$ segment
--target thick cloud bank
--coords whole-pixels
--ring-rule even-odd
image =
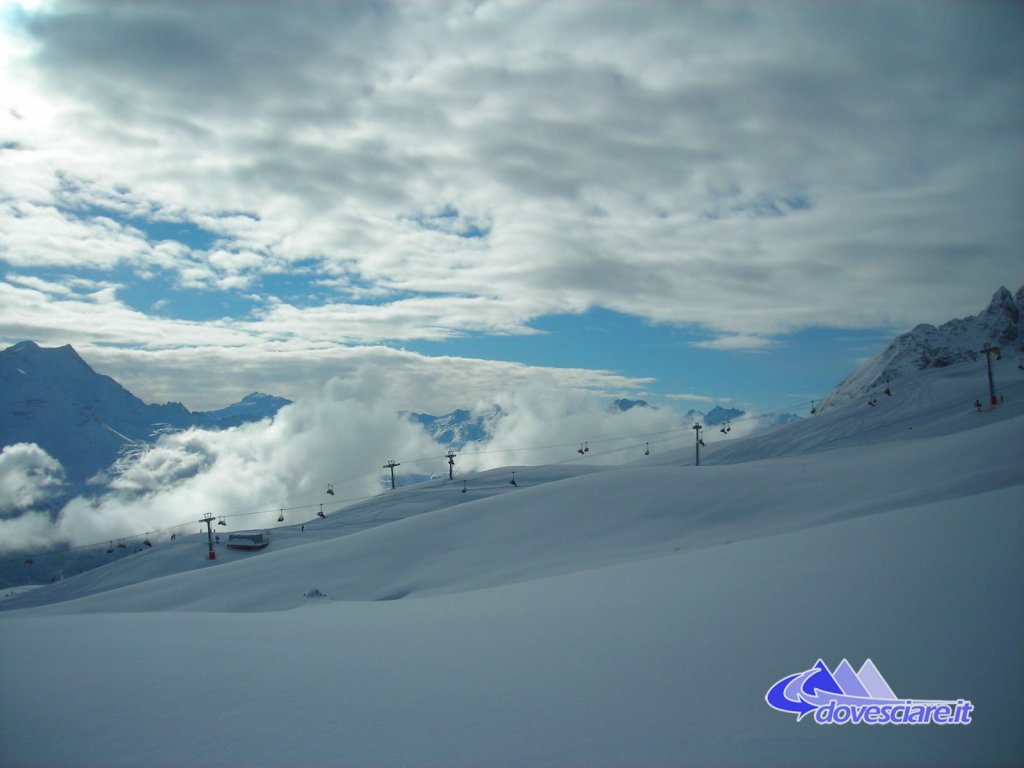
[[[197,521],[205,514],[226,517],[230,530],[276,525],[282,508],[289,524],[313,518],[322,502],[330,513],[353,501],[382,492],[390,475],[381,466],[391,459],[399,460],[398,483],[447,474],[446,445],[437,444],[423,427],[404,419],[385,396],[387,368],[369,366],[353,379],[332,379],[317,398],[286,405],[273,419],[221,431],[195,429],[161,436],[154,445],[119,462],[103,495],[75,498],[65,505],[56,520],[29,509],[55,487],[60,477],[58,464],[35,446],[11,446],[0,461],[3,487],[16,490],[19,506],[7,505],[21,516],[4,521],[6,549],[14,550],[58,544],[83,545],[144,536],[159,540],[177,532],[197,532]],[[480,405],[480,413],[491,413],[490,439],[459,448],[455,469],[459,477],[480,469],[566,462],[616,464],[639,460],[648,446],[656,452],[693,444],[688,419],[674,410],[638,407],[625,411],[610,408],[607,401],[586,393],[566,391],[551,376],[539,375],[493,402]],[[590,449],[580,455],[577,447],[584,444]]]
[[[64,479],[60,463],[37,445],[28,443],[18,443],[6,446],[0,452],[0,554],[46,544],[54,535],[49,514],[43,511],[33,511],[34,508],[55,497],[59,492]]]
[[[6,515],[13,511],[31,507],[55,495],[63,481],[63,471],[58,461],[45,452],[41,447],[31,443],[18,443],[6,446],[0,452],[0,515]]]

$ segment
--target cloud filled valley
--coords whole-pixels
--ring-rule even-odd
[[[389,477],[382,465],[392,458],[399,462],[398,483],[447,474],[446,445],[436,442],[424,427],[413,423],[381,396],[383,371],[370,369],[355,380],[330,380],[318,398],[286,405],[273,418],[222,430],[196,428],[159,435],[153,444],[128,444],[121,458],[82,495],[64,502],[55,520],[45,512],[29,513],[34,503],[60,492],[62,473],[59,463],[34,444],[9,445],[0,456],[0,501],[12,516],[0,521],[4,553],[61,545],[97,544],[158,531],[151,539],[166,539],[173,531],[191,531],[204,513],[228,517],[231,530],[275,524],[280,509],[302,508],[292,514],[310,519],[322,502],[328,511],[338,510],[345,502],[381,493]],[[539,376],[525,387],[498,397],[495,404],[481,405],[489,432],[482,441],[458,446],[455,477],[499,466],[585,461],[599,466],[639,460],[647,442],[662,451],[692,443],[692,433],[683,414],[646,407],[611,409],[606,400],[558,388],[554,378]],[[588,440],[587,456],[578,455],[576,446]],[[325,495],[329,483],[336,493]]]

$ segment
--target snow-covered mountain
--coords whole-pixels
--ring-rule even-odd
[[[258,392],[253,392],[246,396],[240,401],[222,409],[203,412],[193,412],[196,422],[196,426],[202,426],[208,428],[228,428],[269,418],[273,418],[280,409],[293,402],[285,398]]]
[[[609,407],[609,411],[627,411],[637,407],[646,408],[650,408],[657,410],[655,406],[650,406],[648,402],[642,399],[636,400],[621,398],[613,401]]]
[[[717,405],[705,414],[704,419],[707,425],[714,426],[722,424],[726,424],[745,415],[745,412],[739,409],[733,408],[726,409],[719,405]]]
[[[111,466],[125,448],[150,442],[161,432],[186,429],[190,427],[223,428],[272,416],[290,401],[258,393],[250,394],[240,402],[217,411],[191,412],[180,403],[147,404],[110,377],[96,373],[69,344],[58,348],[43,348],[29,340],[0,351],[0,446],[34,442],[62,464],[71,493],[81,489],[89,479]]]
[[[438,444],[458,449],[471,442],[480,442],[490,438],[496,422],[505,415],[496,405],[493,409],[480,412],[458,409],[439,416],[421,413],[403,413],[411,421],[421,424]],[[702,422],[709,427],[724,427],[735,421],[742,421],[742,434],[750,434],[802,419],[798,415],[790,413],[778,413],[749,415],[743,410],[716,405],[708,411],[691,410],[684,413],[684,419],[696,422]],[[621,398],[613,401],[606,407],[610,413],[623,413],[637,408],[657,411],[658,407],[650,405],[646,400]]]
[[[785,412],[748,415],[746,411],[735,408],[724,408],[720,405],[715,405],[711,410],[705,411],[691,409],[684,414],[684,418],[695,423],[700,422],[709,427],[722,427],[731,426],[733,422],[741,422],[743,426],[743,434],[750,434],[800,420],[802,417],[796,414]]]
[[[496,406],[492,409],[478,414],[464,409],[456,409],[448,413],[438,416],[422,413],[403,413],[409,420],[422,425],[437,443],[457,449],[469,442],[482,441],[490,435],[489,425],[501,415],[501,410]]]
[[[951,320],[939,326],[921,324],[898,337],[885,349],[859,367],[818,404],[819,411],[854,400],[865,400],[877,394],[909,373],[932,368],[941,368],[977,359],[985,346],[1001,347],[1003,354],[1018,355],[1024,351],[1024,285],[1014,295],[1003,286],[996,291],[986,309],[974,316]]]

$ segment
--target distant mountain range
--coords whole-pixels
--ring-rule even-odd
[[[180,403],[146,404],[110,377],[96,373],[70,345],[57,348],[44,348],[27,340],[0,352],[0,447],[23,442],[37,444],[62,464],[71,494],[80,492],[92,478],[112,465],[126,448],[152,442],[160,433],[197,427],[212,429],[228,428],[274,416],[290,400],[254,392],[237,403],[216,411],[191,412]]]
[[[756,430],[769,428],[801,419],[799,415],[791,413],[780,413],[764,414],[754,417],[749,417],[745,411],[734,408],[724,408],[720,405],[715,405],[712,409],[706,412],[698,410],[689,410],[684,415],[684,419],[695,422],[702,422],[707,426],[727,426],[733,421],[741,419],[757,419]],[[644,400],[619,399],[614,401],[608,409],[612,411],[627,411],[637,407],[645,407],[657,410],[656,406],[651,406]]]
[[[704,423],[710,426],[715,426],[725,424],[744,416],[745,412],[743,410],[732,408],[726,409],[718,405],[713,408],[704,415]]]
[[[126,459],[166,432],[197,427],[209,429],[226,428],[274,417],[290,400],[254,392],[233,405],[215,411],[191,412],[180,403],[147,404],[109,377],[98,374],[69,346],[45,349],[28,340],[0,352],[0,448],[17,443],[35,443],[62,464],[67,482],[64,498],[86,492],[90,478],[101,478],[121,458]],[[1024,286],[1014,294],[1000,287],[987,307],[977,315],[950,321],[939,326],[921,325],[900,336],[836,387],[818,406],[819,410],[873,396],[891,385],[896,394],[901,379],[913,381],[917,372],[932,368],[942,368],[977,359],[986,345],[1001,347],[1003,356],[1024,357]],[[423,426],[438,443],[458,449],[466,443],[485,441],[502,413],[498,408],[477,412],[459,409],[440,416],[406,412],[405,417]],[[708,411],[689,411],[684,417],[716,428],[743,421],[745,434],[801,418],[790,413],[748,416],[743,410],[716,405]],[[37,564],[32,575],[19,560],[0,565],[0,586],[57,578],[63,573],[58,564],[44,574]],[[750,459],[781,454],[792,449],[791,433],[780,429],[777,447],[762,439],[747,448]],[[73,553],[74,572],[106,562],[111,558],[103,549]],[[642,400],[618,399],[608,406],[612,412],[654,407]],[[807,420],[807,445],[835,439],[831,426],[826,437],[814,436],[815,424],[829,422]],[[745,441],[730,441],[733,461],[742,460]],[[57,514],[60,498],[41,508]]]
[[[146,404],[113,379],[95,372],[70,345],[56,348],[45,348],[29,340],[0,351],[0,447],[18,443],[35,443],[61,463],[67,483],[65,497],[86,492],[91,481],[101,486],[109,470],[154,442],[161,434],[193,428],[223,429],[274,417],[290,400],[256,392],[225,408],[212,411],[190,411],[180,403]],[[505,415],[496,405],[492,409],[474,412],[460,408],[439,416],[424,413],[404,412],[405,417],[423,427],[437,443],[457,449],[468,443],[487,441],[496,422]],[[708,411],[689,410],[683,417],[710,427],[722,427],[741,419],[752,419],[743,410],[717,405]],[[744,432],[757,431],[801,418],[793,413],[758,415]],[[624,412],[637,408],[658,409],[644,400],[620,398],[608,405],[611,412]]]
[[[708,411],[690,410],[686,412],[685,418],[696,423],[700,422],[707,427],[728,427],[735,421],[745,422],[744,434],[748,434],[795,421],[799,421],[802,417],[796,414],[787,412],[759,414],[751,416],[745,411],[735,408],[724,408],[719,404]]]
[[[656,409],[656,407],[649,405],[645,400],[632,400],[623,398],[613,401],[609,408],[610,411],[627,411],[637,407],[646,407]]]
[[[496,405],[493,409],[478,413],[457,409],[441,416],[418,413],[403,413],[410,420],[423,426],[437,443],[457,449],[470,442],[479,442],[490,438],[492,426],[505,414]],[[683,415],[685,421],[700,422],[709,427],[723,427],[741,419],[746,422],[744,433],[748,434],[799,420],[801,416],[791,413],[775,413],[750,416],[743,410],[716,405],[708,411],[690,410]],[[623,399],[615,399],[607,408],[610,413],[626,412],[636,408],[659,409],[644,400]]]
[[[940,368],[977,359],[986,345],[1001,348],[1003,354],[1021,354],[1024,350],[1024,285],[1014,295],[1003,286],[996,291],[986,309],[974,316],[951,320],[939,326],[922,324],[899,336],[885,349],[859,367],[818,404],[818,411],[877,394],[909,373],[930,368]]]
[[[496,406],[491,410],[476,415],[465,409],[458,409],[440,416],[420,413],[402,412],[410,421],[422,425],[438,444],[459,448],[466,443],[484,440],[490,435],[489,425],[502,414],[501,409]]]

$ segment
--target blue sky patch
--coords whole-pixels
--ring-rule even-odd
[[[755,352],[695,348],[692,344],[709,339],[701,329],[651,323],[647,320],[605,309],[592,309],[582,315],[552,315],[530,322],[530,326],[544,333],[525,336],[493,336],[475,332],[442,342],[420,341],[402,344],[405,348],[425,354],[442,354],[517,362],[535,366],[572,367],[609,370],[631,377],[655,377],[645,397],[653,403],[706,410],[711,404],[669,398],[670,393],[698,395],[747,409],[788,410],[805,401],[822,397],[844,378],[860,359],[878,353],[892,338],[878,332],[815,328],[780,337],[777,345]]]
[[[490,233],[493,225],[489,222],[479,221],[473,218],[464,216],[455,206],[447,204],[437,213],[421,213],[407,217],[402,217],[406,220],[414,222],[424,229],[441,232],[465,239],[473,239],[486,238]]]
[[[64,201],[56,207],[64,214],[84,220],[101,217],[109,219],[121,225],[141,231],[149,242],[175,241],[183,244],[192,250],[201,251],[210,249],[217,241],[224,240],[224,236],[201,227],[193,222],[127,215],[115,209],[97,205]]]

